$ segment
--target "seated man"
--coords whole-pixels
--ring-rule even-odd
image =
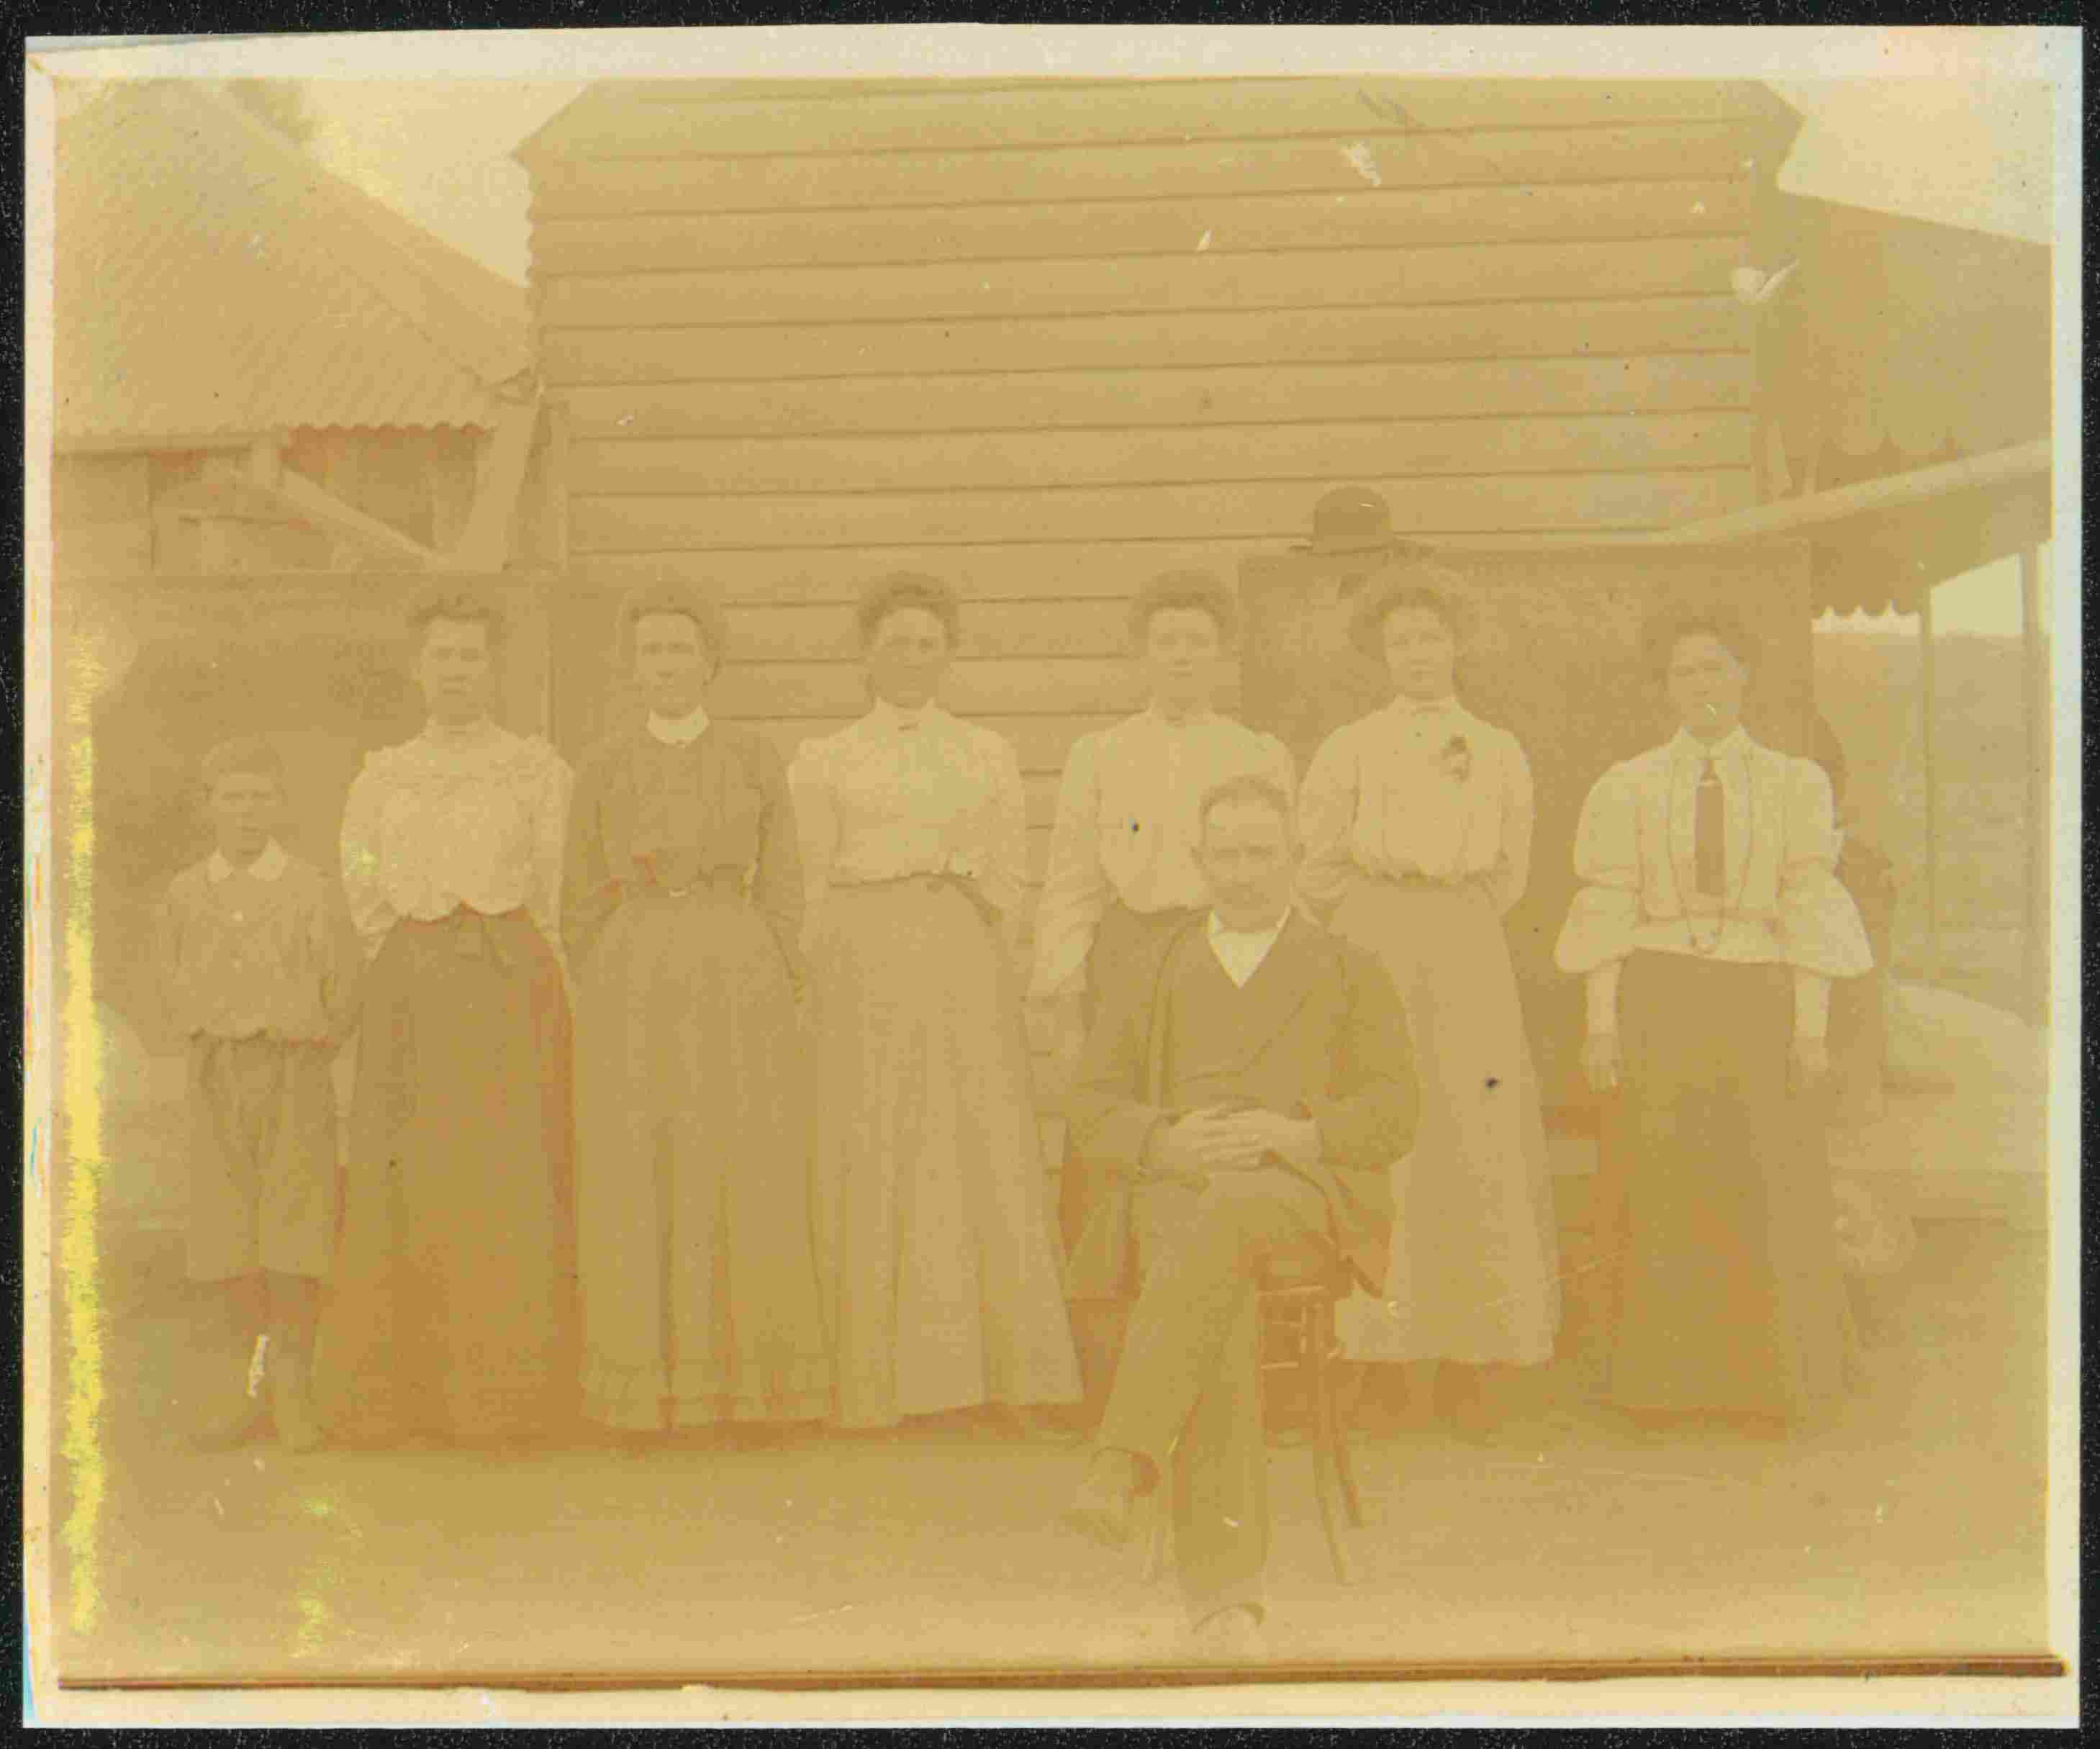
[[[1117,1173],[1096,1201],[1071,1261],[1074,1293],[1127,1292],[1133,1237],[1146,1271],[1092,1460],[1065,1520],[1111,1546],[1127,1539],[1134,1499],[1154,1486],[1171,1460],[1176,1564],[1191,1622],[1206,1656],[1259,1656],[1268,1530],[1255,1283],[1268,1271],[1317,1274],[1348,1261],[1360,1280],[1383,1279],[1392,1212],[1389,1165],[1410,1146],[1417,1106],[1409,1039],[1401,1001],[1377,963],[1290,909],[1296,852],[1288,797],[1266,777],[1230,778],[1207,792],[1198,810],[1197,855],[1212,908],[1155,947],[1144,975],[1126,979],[1090,1034],[1070,1099],[1074,1147]]]

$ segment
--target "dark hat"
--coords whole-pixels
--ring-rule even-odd
[[[1390,510],[1383,497],[1370,488],[1351,485],[1330,490],[1316,502],[1312,513],[1312,537],[1307,550],[1321,555],[1394,551],[1406,553],[1422,550],[1418,544],[1396,539],[1392,533]]]

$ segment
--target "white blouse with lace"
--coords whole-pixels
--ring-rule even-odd
[[[432,723],[414,740],[370,753],[350,791],[340,837],[345,892],[367,955],[376,954],[388,930],[401,917],[436,921],[461,906],[489,915],[524,908],[551,946],[558,943],[558,909],[565,823],[571,783],[571,770],[543,738],[519,736],[485,720],[461,728]]]
[[[927,874],[949,874],[971,880],[1003,916],[1009,947],[1017,930],[1027,876],[1026,800],[1015,750],[999,733],[957,718],[935,704],[907,713],[884,700],[858,722],[834,734],[803,743],[788,773],[801,840],[810,926],[814,926],[830,889]]]

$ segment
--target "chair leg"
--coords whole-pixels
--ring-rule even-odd
[[[1352,1527],[1361,1528],[1365,1522],[1357,1485],[1354,1477],[1347,1428],[1342,1424],[1339,1411],[1331,1411],[1334,1425],[1334,1454],[1335,1468],[1348,1521]]]
[[[1365,1522],[1349,1447],[1348,1427],[1339,1411],[1332,1363],[1340,1351],[1333,1326],[1332,1305],[1327,1308],[1320,1334],[1329,1363],[1323,1369],[1326,1421],[1331,1434],[1333,1464],[1350,1526],[1360,1529]]]
[[[1327,1332],[1316,1327],[1307,1356],[1315,1419],[1312,1453],[1317,1499],[1338,1583],[1349,1584],[1352,1575],[1339,1521],[1337,1499],[1343,1469],[1338,1458],[1339,1428],[1331,1373],[1326,1363]]]

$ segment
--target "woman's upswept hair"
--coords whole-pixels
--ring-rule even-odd
[[[507,619],[501,603],[474,586],[460,581],[433,584],[420,592],[407,610],[406,625],[412,638],[421,644],[434,621],[481,625],[484,629],[488,644],[492,652],[502,644],[508,629]]]
[[[1381,568],[1365,581],[1351,616],[1351,640],[1361,651],[1381,661],[1384,660],[1384,630],[1387,620],[1396,612],[1410,609],[1432,613],[1445,625],[1455,643],[1462,640],[1468,627],[1456,597],[1462,585],[1456,573],[1430,560],[1412,560]]]
[[[873,643],[882,622],[893,613],[906,609],[918,609],[932,614],[942,623],[951,650],[960,636],[960,602],[953,588],[942,580],[923,572],[898,572],[879,578],[864,591],[856,607],[855,616],[860,646],[864,651]]]
[[[682,616],[693,623],[707,651],[709,677],[719,672],[727,650],[727,627],[721,609],[705,587],[686,581],[664,580],[640,585],[623,598],[617,612],[617,660],[623,672],[633,669],[636,627],[642,618],[652,616]]]
[[[1133,644],[1143,645],[1154,616],[1162,612],[1176,610],[1199,611],[1209,616],[1216,627],[1220,644],[1230,645],[1238,634],[1238,616],[1235,599],[1224,584],[1213,575],[1195,569],[1170,571],[1149,579],[1132,598],[1128,614],[1129,631]]]
[[[1683,610],[1661,615],[1649,623],[1646,638],[1648,663],[1652,677],[1659,682],[1665,680],[1678,643],[1689,636],[1709,636],[1723,646],[1745,669],[1756,669],[1761,652],[1757,642],[1733,612],[1725,607]]]

